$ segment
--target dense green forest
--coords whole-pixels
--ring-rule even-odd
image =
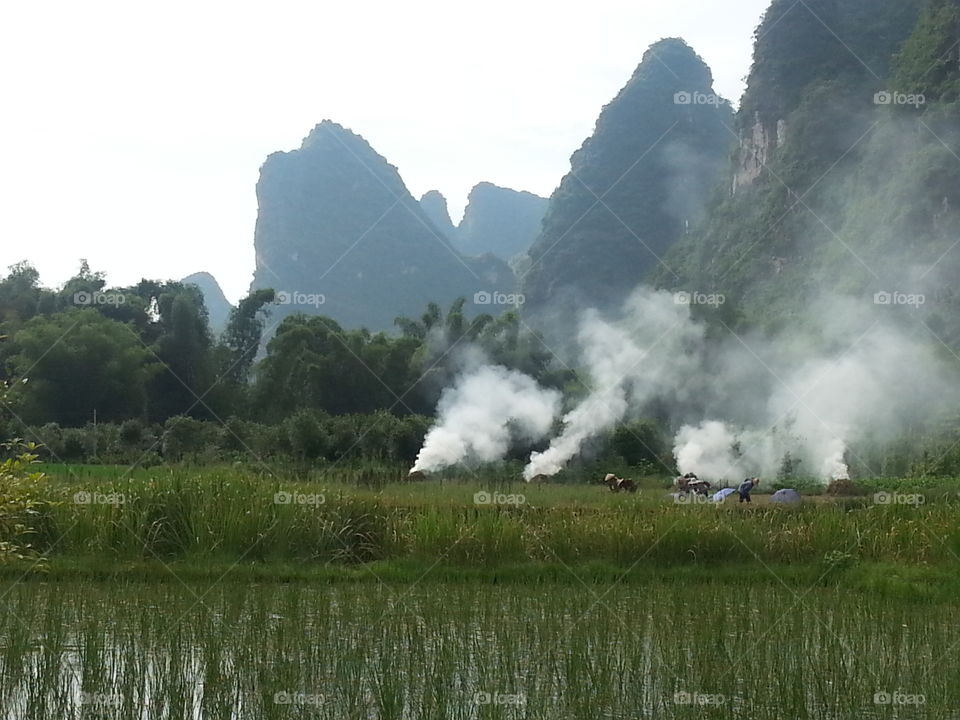
[[[415,457],[440,393],[471,354],[529,373],[546,385],[563,386],[572,374],[552,367],[550,352],[537,335],[525,328],[516,311],[466,318],[463,298],[445,310],[433,303],[417,318],[397,317],[395,334],[346,329],[323,316],[290,315],[274,320],[275,293],[268,289],[254,291],[233,309],[225,330],[217,336],[210,329],[202,295],[194,285],[144,280],[133,287],[107,287],[104,277],[83,262],[78,273],[57,291],[40,286],[38,272],[27,263],[17,264],[0,283],[0,335],[0,371],[9,386],[4,436],[23,436],[46,445],[46,452],[65,460],[101,458],[143,463],[208,455],[208,459],[243,454],[261,458],[282,455],[308,459],[354,456],[409,462]]]

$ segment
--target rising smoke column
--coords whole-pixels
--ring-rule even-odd
[[[745,422],[735,425],[725,418],[681,427],[675,438],[674,452],[680,472],[692,471],[712,479],[734,480],[745,475],[774,476],[787,453],[801,462],[799,474],[825,481],[848,478],[847,456],[858,442],[886,443],[903,436],[912,422],[934,416],[956,400],[954,375],[929,345],[894,325],[871,318],[859,317],[848,301],[832,300],[838,338],[829,350],[812,351],[792,364],[777,363],[767,356],[754,371],[776,378],[771,387],[758,386],[754,392],[739,386],[759,410]],[[723,418],[723,402],[714,409]],[[757,343],[757,351],[762,354],[767,350]],[[721,385],[725,378],[715,377]]]
[[[679,393],[698,366],[697,350],[702,340],[702,328],[691,320],[688,306],[677,301],[674,295],[643,287],[634,292],[624,306],[621,317],[615,321],[607,321],[596,310],[588,310],[582,316],[578,338],[581,364],[586,367],[591,387],[588,397],[563,417],[563,431],[544,452],[533,452],[523,476],[528,481],[539,475],[553,476],[579,453],[588,441],[612,429],[625,418],[632,408],[639,408],[656,397],[668,397]]]
[[[437,470],[463,462],[493,462],[504,458],[513,440],[537,441],[548,435],[561,407],[560,392],[542,388],[530,376],[499,366],[486,365],[463,374],[453,386],[443,391],[438,406],[438,422],[428,433],[411,472]]]
[[[706,421],[697,426],[683,426],[677,434],[675,442],[675,457],[678,469],[682,473],[693,472],[706,479],[725,479],[732,478],[738,474],[737,465],[734,449],[737,438],[734,429],[721,421]]]

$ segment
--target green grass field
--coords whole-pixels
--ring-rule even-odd
[[[416,579],[420,568],[437,566],[466,573],[530,573],[539,568],[550,578],[555,567],[605,567],[617,576],[654,569],[694,568],[708,575],[717,568],[797,565],[827,577],[850,577],[870,566],[897,567],[904,573],[939,575],[960,563],[960,497],[948,483],[893,481],[883,494],[846,498],[810,496],[799,506],[773,506],[762,492],[749,507],[730,498],[722,504],[678,502],[667,493],[668,480],[647,478],[638,494],[613,494],[600,485],[500,483],[464,476],[413,482],[350,482],[315,471],[267,474],[255,468],[157,468],[127,473],[120,467],[45,467],[46,476],[33,489],[38,510],[23,521],[29,530],[19,536],[45,558],[44,569],[76,573],[81,568],[100,575],[180,564],[195,576],[204,567],[261,566],[252,572],[268,578],[272,566],[279,575],[324,573],[345,576],[373,562]],[[24,563],[13,563],[6,571],[20,572]]]
[[[752,505],[679,503],[667,494],[667,480],[645,477],[637,494],[616,494],[587,482],[539,485],[499,481],[495,472],[401,483],[393,473],[379,479],[367,469],[265,471],[249,467],[155,468],[128,473],[121,467],[50,466],[30,489],[36,508],[9,539],[30,542],[38,554],[0,567],[0,720],[82,718],[381,718],[385,719],[588,718],[818,718],[950,718],[960,711],[960,690],[955,682],[960,636],[955,621],[960,585],[960,500],[952,482],[913,480],[874,481],[860,497],[809,496],[799,507],[774,506],[762,492]]]

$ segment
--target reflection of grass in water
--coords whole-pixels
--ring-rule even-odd
[[[5,598],[9,610],[0,617],[0,718],[78,718],[79,693],[120,705],[101,704],[90,718],[351,718],[756,718],[893,717],[891,707],[873,705],[877,691],[927,696],[924,708],[900,708],[902,717],[944,717],[960,703],[960,688],[946,667],[957,667],[951,648],[960,638],[951,609],[931,604],[917,605],[815,590],[799,599],[786,589],[664,585],[587,589],[582,586],[516,585],[501,587],[455,584],[410,587],[263,585],[190,586],[171,583],[122,585],[29,583],[14,587]],[[700,707],[675,704],[676,693],[725,701],[719,706]],[[500,694],[500,700],[525,699],[524,705],[476,705],[476,693]],[[300,704],[276,704],[274,697]]]

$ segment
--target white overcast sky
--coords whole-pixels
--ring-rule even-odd
[[[454,0],[271,2],[66,2],[5,2],[0,29],[0,269],[26,258],[39,268],[45,285],[62,285],[84,256],[114,284],[129,284],[142,278],[178,278],[202,269],[214,273],[232,302],[246,292],[253,272],[254,191],[260,166],[270,151],[294,149],[314,125],[327,117],[359,133],[398,168],[415,197],[434,187],[448,197],[456,221],[471,186],[483,180],[548,196],[568,169],[570,155],[590,133],[599,111],[627,81],[648,46],[662,37],[683,36],[711,65],[719,92],[737,102],[749,67],[753,32],[770,0],[594,0],[590,2],[499,0],[461,4]]]

